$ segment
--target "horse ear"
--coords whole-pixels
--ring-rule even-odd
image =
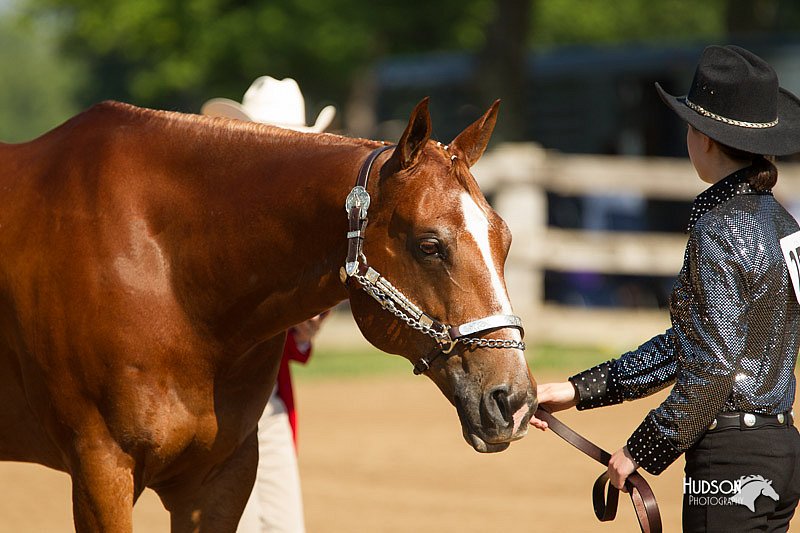
[[[500,100],[496,100],[483,116],[469,126],[456,137],[451,143],[451,147],[459,152],[464,159],[468,167],[470,167],[477,162],[486,149],[496,123]]]
[[[397,145],[395,152],[396,156],[399,160],[399,164],[402,169],[410,168],[416,164],[423,149],[430,138],[431,134],[431,124],[429,112],[429,99],[427,96],[417,104],[411,115],[407,126]]]

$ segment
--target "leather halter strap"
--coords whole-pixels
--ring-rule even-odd
[[[437,344],[434,350],[414,363],[414,374],[420,374],[428,370],[433,360],[442,355],[450,354],[458,342],[476,347],[525,349],[525,343],[512,339],[489,339],[469,337],[474,334],[509,327],[518,329],[524,337],[521,319],[514,315],[492,315],[457,326],[450,326],[437,320],[425,313],[377,271],[369,265],[363,251],[363,244],[368,219],[367,214],[371,199],[366,189],[374,161],[385,151],[395,147],[388,145],[374,149],[368,156],[360,168],[355,185],[346,198],[345,209],[348,215],[348,252],[344,267],[340,271],[340,279],[346,286],[351,278],[355,278],[366,292],[381,304],[381,306],[411,327],[433,338]]]
[[[513,341],[490,339],[473,339],[468,336],[477,333],[483,333],[492,330],[511,327],[519,330],[522,337],[524,337],[524,329],[520,318],[515,315],[492,315],[457,326],[447,328],[448,333],[451,340],[449,345],[441,344],[437,346],[425,356],[418,359],[414,366],[413,374],[418,375],[428,370],[435,359],[440,356],[450,354],[458,342],[470,345],[499,348],[506,347],[513,347]]]
[[[645,479],[637,472],[633,472],[626,480],[625,485],[635,510],[642,533],[662,533],[662,526],[660,514],[654,493]],[[549,412],[540,407],[536,412],[534,416],[546,422],[551,430],[564,440],[596,461],[607,466],[611,457],[609,453],[592,443],[558,420]],[[609,483],[607,470],[598,477],[593,486],[592,496],[595,515],[601,521],[610,521],[615,519],[618,504],[619,490]],[[607,484],[607,490],[605,498],[603,492]]]
[[[348,252],[345,266],[345,270],[348,276],[355,274],[359,261],[363,256],[363,244],[366,226],[368,222],[367,211],[370,204],[370,199],[367,189],[367,185],[372,167],[376,159],[384,152],[395,147],[387,144],[372,151],[362,165],[359,171],[355,185],[348,196],[345,205],[349,220],[348,243]]]

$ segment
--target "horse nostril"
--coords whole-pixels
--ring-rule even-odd
[[[508,397],[509,397],[508,385],[501,385],[490,390],[485,397],[484,406],[486,413],[495,425],[500,426],[506,426],[512,423],[512,415]]]
[[[492,393],[492,396],[499,409],[501,418],[507,421],[510,414],[510,410],[508,400],[508,392],[504,389],[500,389],[502,390],[497,390]]]

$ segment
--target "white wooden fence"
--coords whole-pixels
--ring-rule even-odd
[[[698,179],[688,159],[568,155],[544,150],[534,144],[507,144],[495,148],[486,153],[472,170],[481,187],[511,228],[514,239],[506,266],[506,280],[515,312],[522,317],[526,328],[526,340],[564,344],[593,345],[611,349],[631,349],[669,327],[668,311],[653,309],[643,310],[573,307],[545,303],[543,291],[544,271],[589,271],[611,274],[645,274],[674,277],[679,271],[687,238],[685,234],[636,233],[566,230],[548,227],[547,191],[569,196],[635,194],[649,198],[690,201],[707,186]],[[320,332],[320,344],[353,348],[368,347],[348,313],[335,313]],[[774,194],[786,205],[800,200],[800,164],[781,164],[779,182]]]
[[[676,275],[681,267],[686,239],[686,234],[634,233],[569,230],[547,227],[547,191],[571,196],[633,194],[648,198],[690,201],[707,186],[698,179],[688,159],[644,158],[605,156],[566,155],[544,150],[533,144],[507,144],[486,153],[472,170],[486,195],[491,195],[496,209],[511,227],[513,243],[506,267],[506,278],[513,305],[526,324],[526,338],[542,342],[589,344],[618,348],[633,348],[669,327],[667,310],[635,310],[568,307],[545,303],[543,295],[544,271],[590,271],[609,274]],[[800,164],[782,164],[776,195],[785,204],[800,198]]]

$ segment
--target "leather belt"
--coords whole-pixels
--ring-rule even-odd
[[[782,413],[775,415],[767,415],[754,413],[740,412],[722,412],[717,415],[709,426],[706,432],[715,432],[729,429],[752,430],[768,427],[789,427],[793,425],[793,417],[792,413]]]
[[[654,493],[645,479],[637,472],[633,472],[626,480],[625,485],[635,510],[642,533],[662,533],[662,527],[660,514]],[[550,413],[540,407],[534,415],[538,418],[546,422],[549,428],[564,440],[596,461],[607,466],[611,455],[574,431],[558,420]],[[598,477],[594,484],[592,493],[595,516],[601,521],[610,521],[615,518],[618,505],[619,491],[609,483],[607,470]],[[607,484],[607,491],[604,499],[604,489]]]

